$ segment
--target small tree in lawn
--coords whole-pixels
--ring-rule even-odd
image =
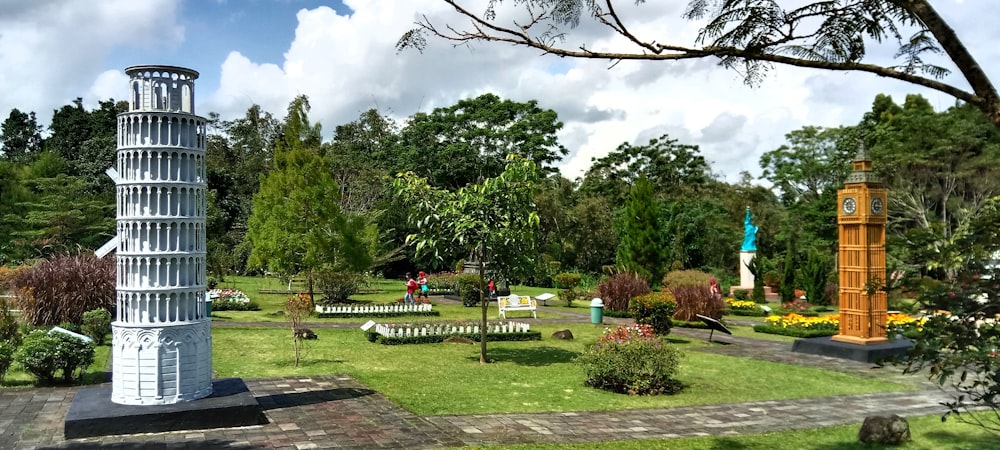
[[[497,177],[484,179],[480,184],[468,185],[453,192],[433,187],[426,180],[410,172],[399,175],[394,182],[394,190],[407,206],[409,220],[419,231],[407,237],[407,243],[415,245],[417,256],[430,255],[437,259],[451,250],[458,249],[473,255],[478,262],[481,315],[480,363],[487,363],[487,324],[488,302],[483,293],[487,260],[491,278],[510,280],[525,275],[534,267],[535,232],[539,223],[539,217],[535,211],[533,198],[539,178],[539,170],[535,163],[511,154],[506,160],[505,170]]]
[[[285,306],[285,310],[291,326],[293,339],[293,344],[295,359],[295,367],[298,367],[300,360],[300,351],[302,342],[306,337],[306,333],[303,332],[304,328],[302,325],[313,309],[313,304],[309,296],[301,295],[291,295],[286,301]]]

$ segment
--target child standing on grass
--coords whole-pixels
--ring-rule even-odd
[[[420,290],[418,297],[421,296],[426,300],[429,300],[428,293],[429,290],[428,285],[428,278],[426,273],[421,270],[418,274],[418,280],[417,280]]]
[[[406,273],[406,279],[407,277],[406,285],[407,291],[404,297],[404,304],[415,304],[414,292],[415,292],[418,286],[417,282],[415,281],[410,273]]]

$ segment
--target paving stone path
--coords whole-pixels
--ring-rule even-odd
[[[530,443],[578,443],[617,440],[719,435],[807,428],[860,422],[869,414],[894,414],[910,416],[942,413],[946,395],[915,376],[901,376],[899,369],[875,367],[869,364],[790,352],[789,343],[716,335],[707,351],[784,363],[812,366],[917,385],[914,391],[641,410],[550,413],[419,416],[398,406],[345,374],[300,378],[245,379],[246,384],[264,409],[270,423],[261,426],[64,440],[63,421],[74,396],[75,388],[0,389],[0,449],[70,448],[75,449],[271,448],[276,449],[350,448],[431,448]],[[674,329],[671,336],[707,340],[707,330]],[[589,315],[564,313],[564,319],[537,319],[561,323],[589,321]],[[248,325],[216,322],[215,326]],[[337,327],[353,327],[357,325],[322,324]],[[277,323],[256,326],[285,326]]]

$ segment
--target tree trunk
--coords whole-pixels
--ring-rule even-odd
[[[940,44],[942,49],[956,65],[979,99],[973,102],[988,118],[994,125],[1000,128],[1000,96],[990,79],[976,60],[964,45],[951,27],[926,0],[916,0],[911,2],[909,8],[915,16],[919,18]]]
[[[481,243],[478,260],[479,266],[479,292],[481,308],[480,344],[480,363],[485,364],[489,362],[487,358],[487,326],[488,304],[489,298],[484,296],[485,263],[483,259],[485,256]]]

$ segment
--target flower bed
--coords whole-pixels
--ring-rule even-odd
[[[831,336],[839,333],[839,315],[830,315],[813,317],[792,313],[783,316],[773,315],[765,318],[765,324],[755,326],[754,330],[758,332],[791,336],[796,337],[810,337]],[[904,314],[888,314],[887,319],[887,333],[891,339],[898,334],[907,333],[922,323],[921,319],[916,319]]]
[[[367,330],[368,341],[388,345],[430,343],[442,342],[447,338],[453,336],[464,337],[478,342],[481,336],[479,324],[461,323],[391,324],[377,324]],[[525,323],[504,321],[487,322],[487,341],[508,341],[541,340],[541,333],[536,331],[530,331],[530,325]]]
[[[327,306],[317,305],[315,308],[317,317],[322,318],[335,318],[358,317],[360,316],[382,318],[380,317],[413,316],[440,316],[440,311],[433,311],[431,303],[420,303],[413,305],[406,305],[397,303],[395,304],[359,305],[349,305]]]
[[[212,289],[207,292],[208,297],[212,299],[212,311],[256,311],[260,309],[259,305],[251,301],[245,293],[236,289]]]
[[[767,315],[767,312],[758,304],[756,302],[743,300],[736,300],[732,298],[726,298],[726,308],[725,313],[730,315],[749,316],[755,316],[759,317]]]

